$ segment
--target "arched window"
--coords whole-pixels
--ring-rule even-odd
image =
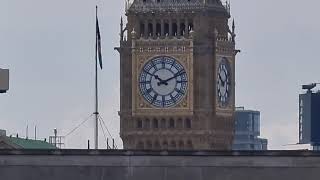
[[[166,23],[164,25],[164,34],[165,36],[169,36],[169,25],[170,24]]]
[[[156,25],[156,34],[157,36],[161,36],[161,25],[162,24],[158,23]]]
[[[140,35],[143,36],[145,35],[145,24],[144,23],[140,23]]]
[[[166,120],[165,119],[161,119],[161,128],[165,129],[166,127]]]
[[[193,23],[189,23],[188,28],[189,33],[192,29],[193,31],[194,29]]]
[[[150,120],[149,119],[145,119],[144,128],[149,129],[150,127]]]
[[[136,124],[136,128],[141,129],[143,125],[142,120],[141,119],[137,119]]]
[[[186,32],[185,31],[186,26],[185,23],[181,23],[180,26],[180,35],[185,35]]]
[[[180,117],[177,121],[177,128],[183,128],[183,122],[181,118]]]
[[[175,128],[175,123],[174,119],[171,118],[169,121],[169,128]]]
[[[148,36],[153,36],[153,24],[152,23],[148,23]]]
[[[192,127],[191,122],[191,121],[188,117],[185,121],[185,128],[191,128]]]
[[[159,127],[158,121],[155,117],[155,119],[153,119],[153,124],[152,122],[153,125],[151,126],[155,129],[158,129]]]
[[[178,31],[178,28],[176,23],[173,23],[172,26],[172,32],[173,36],[176,36]]]

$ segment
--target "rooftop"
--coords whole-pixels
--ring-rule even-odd
[[[127,3],[126,6],[126,12],[144,12],[165,11],[169,11],[190,10],[202,10],[204,9],[213,10],[230,13],[230,4],[228,3],[222,4],[221,1],[215,1],[205,2],[202,0],[181,0],[177,1],[167,0],[135,0],[131,3]]]
[[[2,136],[0,139],[0,146],[2,141],[3,145],[4,144],[8,145],[4,147],[8,147],[7,146],[14,148],[12,149],[57,149],[55,146],[45,141],[39,140],[26,139],[24,138],[10,137]],[[1,150],[1,146],[0,148]]]

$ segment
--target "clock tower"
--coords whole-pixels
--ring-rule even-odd
[[[226,150],[231,149],[234,131],[235,85],[235,42],[234,23],[231,29],[229,28],[230,8],[228,4],[223,4],[218,0],[135,0],[126,4],[126,10],[127,22],[125,27],[121,18],[120,47],[115,48],[120,52],[120,122],[121,130],[120,134],[124,144],[124,149],[149,149],[190,150],[194,149],[209,150]]]

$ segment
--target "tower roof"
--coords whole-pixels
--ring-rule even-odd
[[[222,4],[221,0],[134,0],[131,4],[128,0],[128,3],[126,9],[127,12],[141,12],[146,13],[146,12],[167,11],[186,11],[207,10],[211,10],[220,11],[229,14],[230,6],[228,3],[224,4]]]

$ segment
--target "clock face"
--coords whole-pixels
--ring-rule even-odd
[[[187,94],[188,80],[187,74],[183,66],[174,58],[165,56],[161,56],[152,59],[147,62],[142,69],[139,76],[139,86],[140,92],[146,101],[156,107],[165,108],[171,107],[177,105],[183,98]]]
[[[220,106],[224,107],[228,105],[229,103],[230,98],[231,94],[231,71],[227,58],[222,58],[218,68],[217,78],[217,83],[218,101]]]

